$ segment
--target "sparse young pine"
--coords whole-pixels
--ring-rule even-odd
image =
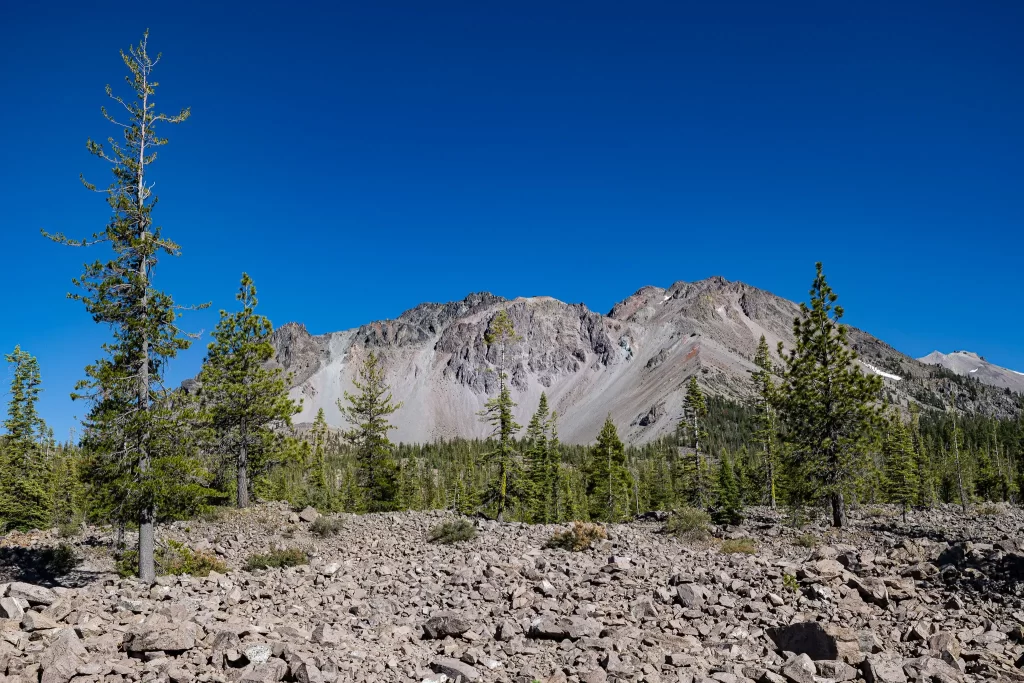
[[[248,274],[243,273],[237,298],[242,310],[232,313],[222,310],[199,377],[203,406],[216,435],[217,444],[236,471],[236,503],[239,508],[248,508],[254,477],[273,463],[273,454],[282,450],[278,435],[282,428],[290,425],[292,416],[300,410],[288,395],[286,382],[281,368],[269,368],[265,365],[273,356],[273,347],[270,341],[272,326],[267,318],[254,312],[258,303],[256,288]]]
[[[900,505],[904,521],[906,520],[908,509],[917,496],[917,474],[913,446],[909,431],[896,410],[889,416],[883,448],[885,464],[886,493],[889,501]]]
[[[93,445],[104,448],[95,455],[108,461],[102,469],[119,483],[120,511],[133,514],[139,526],[139,574],[144,583],[154,582],[154,528],[158,490],[168,488],[156,479],[164,470],[157,461],[162,457],[181,458],[181,452],[161,453],[155,448],[170,442],[156,438],[170,423],[169,411],[154,409],[155,404],[167,398],[160,388],[166,362],[191,345],[191,339],[180,332],[175,322],[180,313],[170,297],[153,286],[153,271],[160,256],[178,256],[181,248],[163,235],[162,229],[154,224],[152,213],[157,201],[146,173],[156,158],[156,150],[168,141],[156,134],[160,124],[180,124],[191,115],[187,108],[172,116],[156,112],[153,101],[156,85],[152,73],[161,56],[152,59],[147,52],[148,31],[139,44],[120,54],[130,73],[126,78],[135,98],[122,99],[107,85],[106,94],[127,112],[122,122],[103,109],[102,114],[124,132],[122,142],[109,137],[107,146],[88,140],[88,151],[112,165],[113,183],[103,191],[112,211],[107,227],[85,240],[72,240],[61,234],[43,234],[59,243],[81,247],[108,243],[114,255],[111,260],[86,264],[83,275],[72,282],[84,292],[68,296],[82,302],[95,321],[112,328],[113,342],[104,346],[106,356],[86,369],[87,378],[79,383],[73,397],[91,399],[94,405],[86,423]],[[83,180],[86,188],[96,191],[97,187]]]
[[[311,490],[310,501],[317,508],[325,511],[333,508],[332,500],[334,496],[328,481],[326,459],[326,445],[328,430],[324,411],[322,407],[318,410],[309,434],[309,460],[308,465],[309,469],[308,484]]]
[[[630,494],[632,487],[632,478],[626,466],[625,449],[618,435],[617,430],[609,414],[598,437],[596,445],[591,449],[588,494],[591,519],[612,522],[620,522],[628,517],[630,508]]]
[[[50,467],[40,443],[47,431],[46,425],[35,410],[41,387],[41,379],[37,359],[17,346],[12,353],[5,355],[5,359],[12,367],[7,419],[2,422],[7,434],[0,439],[0,532],[10,528],[25,530],[50,527],[53,500],[48,483]]]
[[[506,309],[501,309],[492,320],[484,340],[489,348],[498,347],[498,364],[499,392],[497,396],[487,401],[484,409],[478,413],[479,417],[493,427],[492,436],[497,438],[496,448],[486,456],[495,464],[496,475],[485,496],[485,503],[494,503],[497,521],[503,521],[506,513],[518,496],[515,486],[516,470],[514,437],[521,427],[514,419],[512,410],[517,405],[512,400],[505,371],[508,346],[519,339]]]
[[[843,308],[834,304],[838,297],[827,283],[821,263],[817,263],[817,275],[810,291],[811,305],[801,303],[800,314],[794,321],[795,348],[785,355],[780,342],[779,353],[784,358],[785,371],[779,391],[780,419],[787,429],[792,470],[796,476],[811,484],[816,492],[830,501],[834,526],[841,527],[846,525],[846,508],[844,493],[855,474],[866,443],[876,431],[879,418],[878,400],[882,384],[881,377],[865,374],[857,362],[857,354],[849,346],[846,326],[841,323]]]
[[[353,446],[357,463],[357,480],[363,493],[363,508],[370,512],[398,510],[400,485],[398,468],[393,458],[393,448],[387,433],[395,427],[388,422],[388,417],[401,408],[401,403],[394,403],[390,389],[385,380],[384,371],[377,356],[371,352],[365,358],[353,384],[360,394],[354,395],[345,392],[344,396],[347,406],[339,400],[337,406],[352,427],[343,436]]]
[[[721,524],[738,524],[742,519],[742,503],[739,485],[735,473],[732,461],[729,457],[723,455],[720,460],[717,480],[718,488],[718,505],[715,517]]]
[[[708,438],[707,423],[709,414],[705,398],[695,376],[690,376],[684,406],[684,414],[678,425],[679,431],[686,445],[694,452],[682,460],[682,478],[686,481],[687,493],[685,497],[687,503],[699,508],[706,508],[710,501],[710,483],[708,463],[703,451]]]
[[[546,394],[542,392],[537,412],[533,416],[527,428],[526,437],[527,448],[526,452],[528,491],[528,516],[530,521],[547,524],[557,521],[558,478],[560,465],[557,448],[557,435],[555,431],[555,415],[549,413]]]
[[[755,357],[754,362],[758,369],[752,375],[757,413],[755,437],[761,449],[765,491],[765,496],[771,507],[775,508],[777,504],[776,485],[778,450],[776,445],[778,428],[778,422],[775,405],[775,386],[772,378],[774,367],[769,348],[764,335],[761,335]]]

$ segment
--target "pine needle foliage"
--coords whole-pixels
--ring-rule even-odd
[[[3,423],[6,435],[0,438],[0,533],[10,528],[24,530],[50,527],[53,499],[49,486],[50,464],[45,456],[42,444],[47,428],[37,411],[36,406],[41,388],[41,377],[37,359],[17,346],[5,358],[11,369],[11,380],[7,416]]]
[[[620,522],[629,517],[631,491],[633,487],[633,479],[627,467],[625,449],[610,414],[606,419],[595,445],[591,450],[588,493],[591,519],[609,522]]]
[[[387,419],[401,408],[402,403],[395,403],[385,379],[384,369],[376,355],[371,352],[364,359],[354,384],[359,394],[343,394],[348,406],[338,400],[338,407],[345,418],[352,426],[345,434],[346,441],[353,447],[357,463],[358,484],[363,494],[362,509],[369,512],[389,511],[401,508],[399,471],[393,457],[393,446],[388,437],[388,432],[394,428]]]
[[[280,458],[284,449],[279,436],[300,408],[288,395],[286,379],[281,369],[266,367],[274,352],[270,339],[273,328],[270,321],[255,311],[258,302],[256,288],[250,275],[243,273],[237,299],[242,309],[232,313],[222,310],[199,377],[203,406],[210,424],[215,433],[217,445],[236,472],[236,503],[239,508],[249,507],[253,480]]]
[[[844,493],[852,483],[868,443],[877,432],[880,410],[877,403],[883,382],[877,375],[866,375],[858,362],[858,354],[850,347],[847,328],[841,321],[844,311],[835,303],[838,297],[828,284],[820,261],[816,266],[816,275],[810,292],[811,304],[801,303],[800,314],[794,321],[795,347],[786,354],[780,342],[779,353],[784,359],[785,371],[779,394],[780,415],[791,447],[789,455],[792,476],[810,483],[818,496],[827,498],[832,508],[832,524],[837,527],[845,526],[847,517]]]
[[[113,182],[104,190],[82,179],[87,189],[104,193],[112,213],[105,228],[86,239],[73,240],[60,233],[44,235],[63,245],[82,247],[105,244],[112,250],[112,258],[87,264],[82,276],[72,281],[80,290],[68,296],[83,303],[95,322],[111,327],[114,340],[104,346],[105,357],[86,368],[86,378],[77,385],[74,398],[91,400],[93,407],[86,424],[94,445],[102,446],[96,457],[107,460],[106,474],[114,476],[124,497],[118,510],[135,518],[139,528],[139,574],[144,583],[154,581],[154,526],[157,516],[157,498],[170,487],[159,479],[168,469],[157,461],[189,457],[174,448],[169,452],[160,448],[174,443],[165,437],[170,420],[169,412],[154,405],[169,398],[160,388],[167,361],[190,346],[192,339],[181,333],[176,323],[180,311],[169,295],[155,288],[153,276],[159,257],[180,255],[180,249],[152,219],[157,200],[147,174],[157,157],[157,149],[168,142],[157,133],[164,124],[179,124],[190,118],[189,108],[172,115],[156,112],[154,98],[157,83],[152,74],[160,58],[148,55],[148,30],[139,44],[120,54],[130,74],[125,77],[134,97],[125,99],[106,86],[107,96],[118,105],[119,118],[102,109],[103,116],[122,131],[123,139],[108,138],[107,145],[88,140],[87,150],[112,166]]]
[[[496,439],[495,449],[485,457],[495,465],[495,477],[484,497],[485,504],[492,504],[495,509],[495,516],[498,521],[504,521],[505,516],[523,494],[518,489],[518,471],[514,438],[522,426],[514,421],[513,412],[516,404],[512,399],[510,389],[507,382],[506,365],[509,346],[521,338],[515,332],[513,323],[506,309],[501,309],[490,322],[485,341],[489,349],[497,348],[499,391],[497,396],[487,401],[484,409],[477,415],[493,428],[492,436]]]
[[[909,431],[897,411],[893,410],[887,421],[883,450],[885,465],[886,493],[889,501],[900,505],[904,522],[906,521],[907,512],[917,497],[918,487],[917,470],[913,445]]]

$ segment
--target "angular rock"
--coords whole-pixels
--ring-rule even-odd
[[[431,664],[431,669],[438,673],[444,674],[453,680],[457,680],[460,676],[462,680],[470,683],[481,680],[481,675],[480,671],[470,665],[455,659],[447,658],[437,658]]]
[[[9,585],[6,597],[23,599],[31,605],[50,605],[57,599],[57,595],[51,590],[44,587],[26,583],[18,582],[14,582]]]
[[[812,660],[835,660],[839,654],[836,637],[828,633],[820,622],[798,622],[790,625],[768,629],[768,635],[781,651],[807,655]]]
[[[298,518],[304,522],[311,523],[315,521],[320,517],[320,513],[315,508],[307,506],[298,514]]]
[[[687,584],[679,584],[676,589],[676,599],[680,604],[689,609],[700,609],[704,606],[706,598],[706,593],[701,587],[695,584]]]
[[[529,634],[532,638],[541,639],[562,640],[566,639],[577,640],[584,637],[599,637],[603,627],[600,622],[590,618],[572,616],[559,618],[547,617],[542,617],[532,622]]]
[[[784,664],[781,671],[786,680],[792,683],[814,683],[814,679],[816,672],[816,668],[814,663],[808,655],[804,654],[800,654],[795,657]]]
[[[453,637],[462,635],[470,630],[472,626],[468,620],[459,615],[451,613],[443,613],[431,617],[423,626],[424,638],[429,639],[442,639],[449,636]]]
[[[891,653],[871,654],[866,656],[861,668],[866,683],[905,683],[909,680],[903,669],[903,660],[899,655]]]
[[[179,652],[193,649],[196,644],[193,631],[185,622],[180,624],[159,626],[143,625],[132,633],[126,642],[126,649],[130,652],[151,652],[155,651],[172,652]]]
[[[55,637],[51,639],[46,648],[40,657],[40,666],[42,670],[41,683],[68,683],[84,663],[87,652],[74,630],[70,628],[64,628],[59,631]]]

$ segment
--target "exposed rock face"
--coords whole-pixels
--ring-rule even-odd
[[[937,350],[918,360],[922,363],[941,366],[961,376],[976,380],[981,383],[1017,392],[1024,393],[1024,373],[1011,370],[992,364],[977,354],[969,351],[956,351],[946,355]]]
[[[757,341],[763,333],[773,351],[779,341],[792,345],[792,319],[799,313],[797,304],[745,284],[716,277],[693,283],[678,282],[669,288],[644,287],[602,316],[579,304],[567,304],[548,297],[505,299],[484,293],[446,304],[422,304],[394,319],[376,322],[351,330],[312,337],[302,325],[290,323],[274,331],[275,363],[292,374],[292,396],[304,402],[296,423],[311,423],[320,407],[332,426],[345,427],[335,404],[352,385],[359,364],[370,351],[381,357],[396,400],[404,403],[394,420],[396,441],[427,442],[442,438],[487,436],[488,429],[475,415],[497,391],[499,349],[484,342],[490,323],[499,310],[506,308],[521,339],[510,347],[506,363],[519,423],[526,424],[543,391],[559,414],[559,434],[566,443],[590,443],[607,415],[611,413],[625,441],[642,444],[673,431],[681,414],[686,382],[695,373],[707,391],[735,399],[747,398]],[[941,409],[951,400],[963,410],[1002,415],[1014,414],[1017,398],[985,386],[970,387],[895,350],[866,333],[851,328],[850,341],[862,356],[863,371],[883,375],[889,391],[899,399]]]

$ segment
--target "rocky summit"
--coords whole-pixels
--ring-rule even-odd
[[[713,529],[714,538],[686,541],[667,534],[656,518],[608,527],[608,538],[579,553],[544,547],[558,527],[476,521],[478,537],[452,546],[431,545],[424,538],[448,513],[394,513],[346,517],[337,534],[324,539],[313,534],[315,515],[302,516],[272,503],[211,520],[165,526],[161,542],[178,541],[220,556],[229,570],[204,577],[162,576],[152,587],[112,574],[107,547],[115,540],[108,531],[93,529],[70,544],[86,561],[61,576],[44,576],[31,561],[59,542],[52,532],[7,535],[0,550],[0,680],[4,683],[250,682],[433,681],[767,683],[1024,681],[1023,512],[1007,507],[965,516],[955,507],[913,512],[906,524],[889,507],[856,510],[851,527],[838,532],[818,523],[794,530],[768,509],[755,509],[741,526]],[[310,563],[285,569],[244,570],[246,558],[275,546],[301,547],[309,553]]]
[[[644,443],[673,432],[681,415],[686,383],[693,374],[710,393],[740,401],[749,398],[754,354],[762,334],[773,350],[780,341],[789,348],[794,342],[792,324],[799,311],[798,304],[746,284],[715,277],[697,282],[678,282],[668,288],[644,287],[602,315],[581,304],[568,304],[546,296],[508,300],[488,294],[473,294],[460,302],[421,305],[392,320],[375,322],[356,329],[314,336],[299,324],[289,323],[274,331],[275,363],[291,373],[291,397],[304,403],[295,423],[310,423],[322,407],[329,425],[345,426],[335,404],[352,386],[361,361],[371,351],[380,357],[394,395],[404,405],[394,419],[396,441],[421,443],[457,437],[485,437],[489,430],[475,415],[497,391],[498,348],[485,344],[489,325],[499,310],[506,309],[520,338],[510,348],[507,366],[518,422],[526,424],[544,391],[559,416],[559,435],[567,443],[591,443],[609,414],[627,443]],[[906,405],[913,402],[926,409],[943,410],[952,404],[962,411],[1004,417],[1018,414],[1018,398],[1003,390],[910,358],[865,332],[851,328],[850,342],[860,355],[862,371],[882,376],[891,402]]]

